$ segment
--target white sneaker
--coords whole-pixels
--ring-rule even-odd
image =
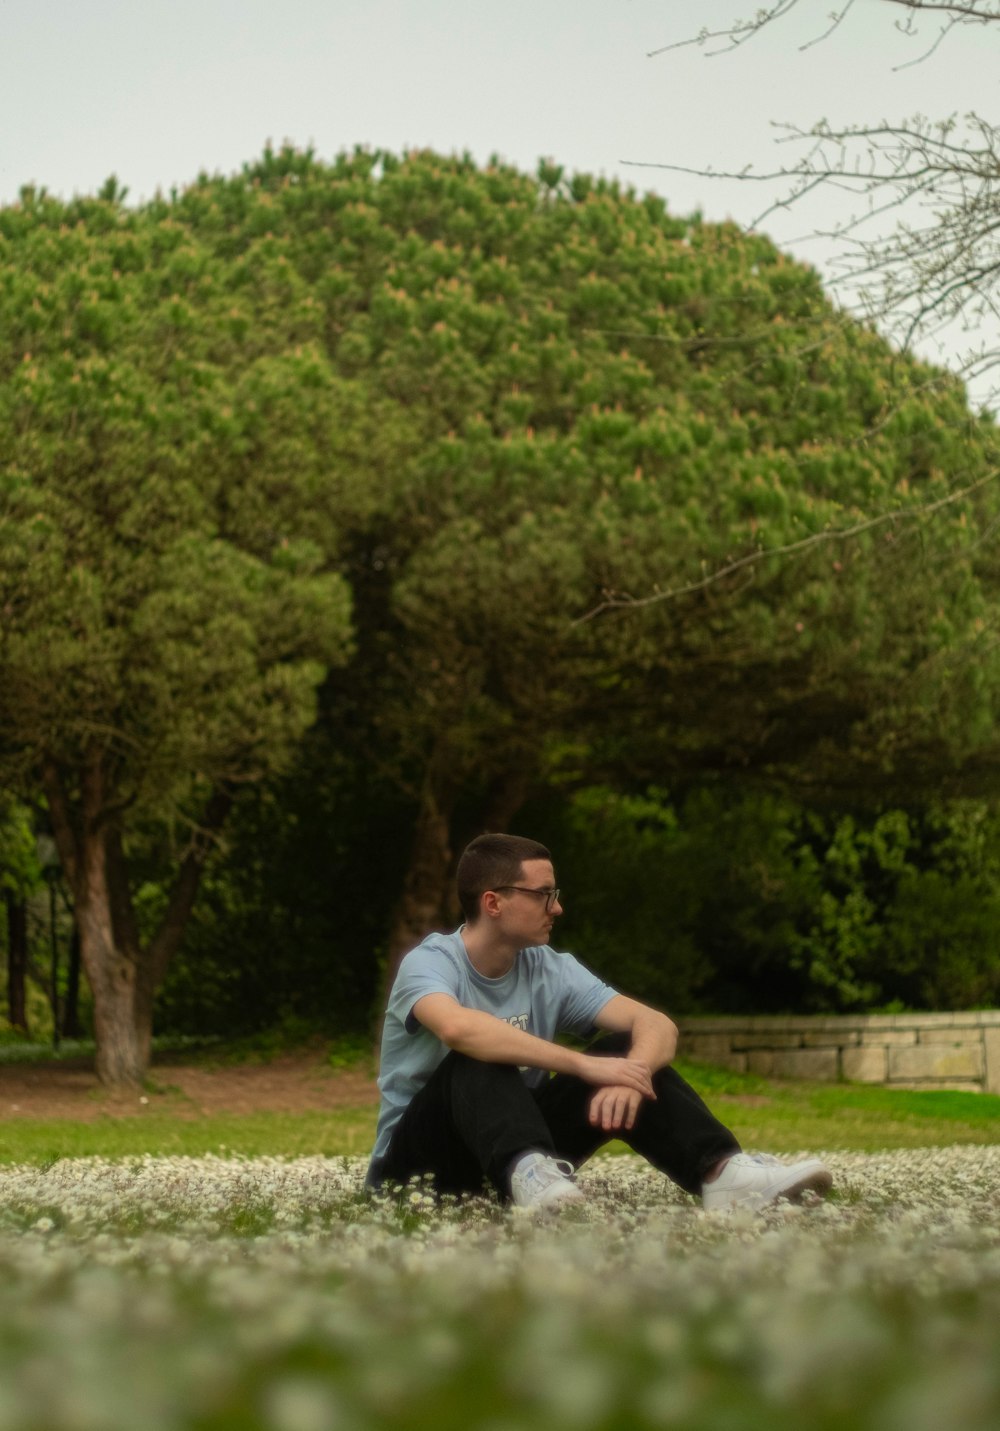
[[[583,1202],[585,1198],[571,1177],[574,1171],[572,1163],[534,1151],[523,1155],[516,1163],[511,1174],[511,1194],[514,1205],[523,1208],[553,1208],[566,1204]]]
[[[782,1197],[796,1202],[807,1189],[822,1195],[832,1187],[832,1174],[818,1159],[811,1159],[787,1166],[771,1155],[738,1153],[730,1157],[720,1174],[701,1188],[704,1209],[730,1211],[740,1208],[758,1209]]]

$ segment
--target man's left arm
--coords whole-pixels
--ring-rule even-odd
[[[670,1063],[676,1054],[678,1035],[676,1025],[664,1014],[624,995],[614,995],[594,1017],[594,1024],[603,1031],[627,1034],[630,1039],[629,1056],[646,1064],[651,1074]],[[607,1131],[632,1128],[642,1103],[642,1096],[633,1089],[613,1085],[599,1088],[590,1100],[589,1117],[591,1123]]]
[[[670,1063],[676,1055],[678,1035],[677,1027],[666,1015],[638,1001],[616,993],[594,1017],[594,1025],[604,1031],[628,1034],[631,1039],[629,1056],[644,1062],[652,1073]]]

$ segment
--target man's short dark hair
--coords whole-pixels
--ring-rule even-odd
[[[504,834],[483,834],[474,839],[465,849],[459,861],[456,876],[458,897],[467,921],[473,923],[479,917],[481,896],[485,892],[521,882],[523,862],[534,860],[551,860],[550,851],[539,842],[523,837]]]

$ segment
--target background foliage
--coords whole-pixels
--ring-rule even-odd
[[[615,985],[677,1013],[847,1012],[877,1010],[988,1007],[1000,1001],[1000,818],[982,801],[879,813],[810,809],[781,794],[698,787],[672,800],[662,789],[629,796],[605,787],[587,787],[567,800],[544,796],[523,812],[516,827],[543,840],[556,852],[567,912],[557,932],[558,946],[571,949]],[[184,1032],[261,1028],[279,1014],[336,1032],[366,1027],[380,996],[379,964],[370,950],[385,950],[389,903],[406,853],[397,840],[393,870],[391,809],[384,807],[383,846],[374,830],[368,850],[345,851],[324,819],[311,826],[297,819],[270,826],[267,876],[248,862],[260,829],[240,826],[248,854],[212,872],[181,957],[163,989],[158,1026]]]

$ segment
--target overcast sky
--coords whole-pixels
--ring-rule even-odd
[[[760,188],[631,166],[664,163],[721,169],[772,168],[787,150],[775,149],[772,121],[899,119],[919,111],[935,117],[974,108],[995,119],[1000,115],[1000,37],[979,27],[956,30],[926,63],[893,69],[927,50],[939,27],[932,15],[915,43],[895,28],[904,10],[881,0],[856,0],[846,22],[827,41],[799,49],[824,31],[833,0],[801,0],[793,14],[738,52],[707,59],[703,48],[682,48],[650,58],[649,52],[756,10],[759,0],[378,0],[0,0],[0,203],[10,203],[29,180],[63,196],[94,190],[113,172],[137,200],[188,182],[202,170],[230,173],[259,154],[267,140],[314,146],[321,158],[358,143],[400,150],[414,146],[469,151],[481,161],[494,152],[525,168],[550,155],[572,169],[607,174],[664,194],[673,210],[750,222],[762,208]],[[766,222],[776,239],[824,268],[825,252],[805,241],[811,224],[805,211]]]

